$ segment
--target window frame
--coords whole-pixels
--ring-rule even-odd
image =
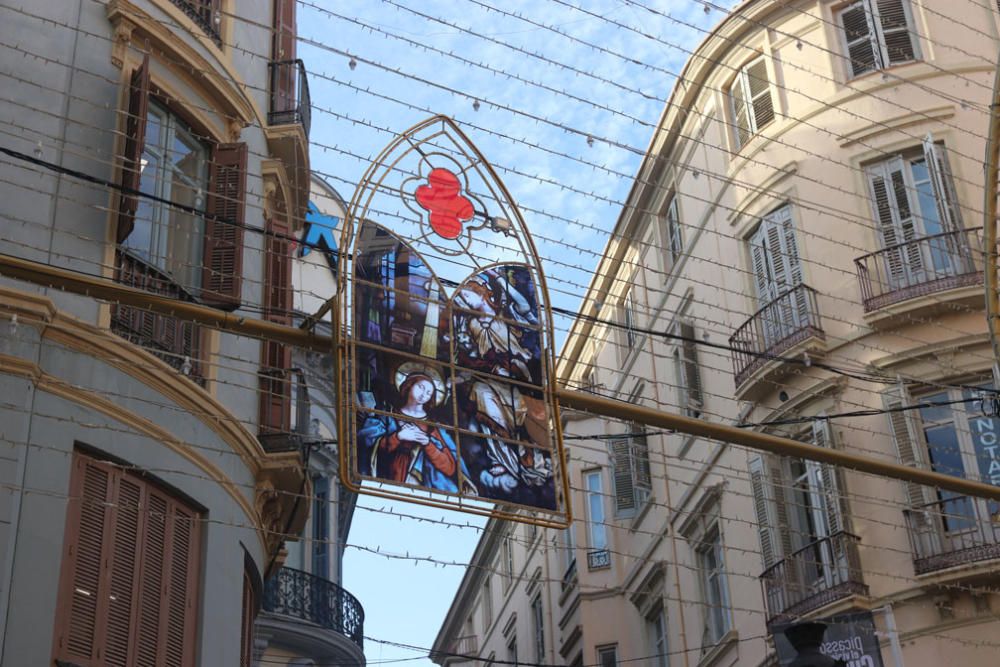
[[[720,520],[717,516],[704,526],[697,538],[695,552],[700,576],[699,578],[704,608],[703,650],[717,644],[732,628],[732,608],[725,567],[724,543]],[[710,556],[716,561],[715,568],[710,570],[705,561]]]
[[[915,20],[909,0],[899,0],[906,22],[906,28],[913,54],[911,59],[892,62],[889,54],[877,0],[856,0],[847,2],[834,10],[835,25],[846,66],[846,80],[851,81],[861,77],[885,70],[896,66],[920,61],[922,57],[919,38],[916,32]],[[859,5],[862,6],[869,30],[868,39],[871,45],[874,60],[872,69],[855,73],[853,60],[850,54],[850,44],[848,40],[847,29],[843,18],[844,14]]]
[[[669,195],[659,217],[661,218],[662,241],[666,260],[665,272],[669,273],[677,265],[684,252],[684,237],[679,212],[679,197],[677,193],[672,191]]]
[[[618,663],[618,644],[616,643],[597,646],[595,648],[597,667],[617,667]],[[611,662],[608,664],[605,663],[605,656],[611,655]]]
[[[509,531],[504,535],[502,543],[501,556],[503,563],[503,575],[502,579],[503,583],[504,591],[508,590],[514,581],[515,575],[515,569],[513,547],[513,537]]]
[[[732,130],[730,134],[737,152],[752,141],[761,131],[777,119],[778,111],[775,96],[772,91],[773,85],[768,54],[762,53],[747,61],[737,69],[736,73],[730,84],[725,90]],[[762,64],[767,77],[766,90],[753,94],[750,79],[750,69],[758,64]],[[756,102],[764,97],[766,94],[770,101],[771,117],[762,123],[758,117]],[[743,116],[746,120],[746,139],[742,138],[739,122],[740,114],[736,104],[741,104]],[[738,89],[741,94],[739,98],[733,93]]]
[[[650,648],[650,655],[655,667],[669,667],[669,642],[668,627],[666,623],[666,610],[660,602],[653,610],[646,614],[645,619]]]
[[[630,283],[624,293],[621,300],[620,306],[622,314],[622,327],[624,332],[626,347],[623,351],[623,357],[628,358],[633,352],[639,339],[639,334],[637,330],[637,323],[634,291],[637,287],[634,283]]]
[[[532,600],[531,604],[532,620],[534,628],[535,652],[536,663],[545,663],[544,616],[544,611],[541,594],[539,591]]]
[[[610,454],[612,465],[612,487],[615,499],[615,518],[626,518],[637,515],[646,504],[652,495],[652,479],[648,443],[648,436],[643,425],[629,422],[630,431],[620,437],[614,437],[609,440]],[[627,471],[629,479],[629,503],[624,503],[626,497],[619,480],[623,481]],[[620,456],[626,456],[624,463],[619,460]]]

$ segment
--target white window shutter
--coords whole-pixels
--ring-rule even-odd
[[[633,465],[629,438],[616,438],[611,441],[611,449],[613,468],[613,477],[616,513],[621,514],[634,511],[636,507],[635,491],[633,483]]]
[[[845,503],[841,492],[840,475],[836,467],[829,464],[819,464],[816,484],[823,506],[829,537],[845,529]],[[828,419],[817,419],[812,424],[813,442],[816,446],[827,448],[833,448],[833,435]]]
[[[680,322],[680,332],[682,339],[683,375],[685,392],[683,408],[687,416],[700,417],[704,401],[704,397],[698,357],[697,344],[695,337],[696,332],[692,324],[688,322]]]
[[[769,81],[765,57],[761,57],[745,67],[749,100],[750,112],[753,119],[753,128],[754,134],[773,120],[775,116],[774,104]]]
[[[779,560],[778,547],[774,530],[772,504],[769,492],[769,482],[767,470],[762,457],[755,454],[749,461],[750,477],[764,569],[766,570]]]
[[[850,63],[852,76],[857,76],[876,69],[881,69],[880,48],[872,15],[868,8],[867,2],[860,1],[840,12],[841,25],[844,32],[844,38]]]
[[[927,452],[917,418],[913,410],[902,411],[897,409],[908,404],[911,400],[905,386],[897,385],[884,392],[883,399],[886,409],[891,411],[887,413],[887,417],[899,460],[903,465],[920,468],[927,467],[926,456]],[[911,507],[920,507],[934,500],[934,491],[922,485],[910,482],[904,482],[907,502]]]
[[[868,0],[872,9],[878,16],[878,25],[882,50],[882,55],[885,66],[911,61],[916,58],[915,37],[910,31],[910,21],[908,9],[905,5],[906,0]]]
[[[960,206],[945,148],[935,143],[932,134],[928,133],[923,141],[923,150],[926,163],[934,190],[938,209],[943,228],[948,231],[955,231],[963,228]]]
[[[736,149],[739,150],[750,138],[754,132],[752,125],[752,117],[748,111],[749,99],[745,78],[745,72],[741,70],[737,74],[730,88],[730,103],[734,126],[733,130],[736,142]]]

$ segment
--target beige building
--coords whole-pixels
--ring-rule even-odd
[[[753,0],[736,7],[699,46],[674,89],[599,266],[559,360],[562,382],[632,402],[727,424],[742,423],[816,444],[1000,483],[996,438],[1000,421],[981,416],[974,388],[990,381],[991,355],[982,305],[982,167],[1000,18],[992,3],[895,0],[779,2]],[[444,666],[476,657],[525,663],[678,666],[778,664],[774,636],[777,623],[871,611],[886,665],[994,664],[1000,612],[1000,529],[994,504],[812,463],[766,456],[734,446],[570,413],[565,416],[568,448],[575,523],[564,535],[491,521],[434,646],[433,658]],[[824,418],[858,410],[875,414]]]

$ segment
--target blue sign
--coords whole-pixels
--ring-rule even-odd
[[[336,272],[337,266],[337,243],[335,239],[335,235],[340,218],[321,213],[314,203],[309,202],[305,222],[305,228],[301,248],[300,256],[304,257],[310,253],[312,249],[318,247],[325,250],[325,258],[332,271]]]

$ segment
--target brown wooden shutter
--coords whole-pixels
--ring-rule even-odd
[[[296,15],[297,0],[274,0],[274,25],[273,60],[280,61],[296,60],[296,38],[297,34]]]
[[[265,236],[265,263],[264,316],[266,320],[283,324],[292,324],[292,246],[287,236],[290,230],[286,218],[281,214],[267,220],[267,232]],[[266,340],[262,345],[262,365],[260,373],[260,408],[259,423],[261,432],[288,432],[291,427],[291,349],[287,345]]]
[[[121,183],[125,191],[121,192],[116,237],[116,242],[121,243],[130,234],[134,227],[134,218],[138,203],[138,197],[128,191],[139,191],[141,176],[141,158],[143,154],[149,101],[150,80],[149,67],[149,56],[146,54],[140,67],[133,71],[130,81],[127,112]]]
[[[113,533],[110,540],[113,544],[108,605],[105,657],[108,665],[130,665],[132,660],[130,653],[131,629],[134,625],[135,601],[134,591],[136,583],[140,552],[139,540],[142,521],[143,486],[132,478],[120,478],[112,512]]]
[[[198,529],[197,518],[193,513],[173,501],[169,513],[170,518],[171,546],[169,565],[170,572],[165,602],[166,618],[165,667],[183,667],[194,664],[194,647],[197,582],[196,576],[198,548]]]
[[[210,169],[210,177],[203,264],[203,277],[202,298],[206,303],[227,310],[235,310],[241,304],[242,264],[246,184],[247,147],[245,143],[232,144],[219,144],[214,147]]]
[[[112,500],[113,479],[110,471],[79,455],[74,455],[72,467],[66,525],[66,536],[63,556],[54,650],[55,658],[75,663],[83,667],[97,666],[100,660],[100,615],[101,586],[106,555],[109,510]]]
[[[240,667],[252,667],[254,639],[254,624],[257,608],[255,592],[249,572],[244,571],[241,628],[241,648]]]

